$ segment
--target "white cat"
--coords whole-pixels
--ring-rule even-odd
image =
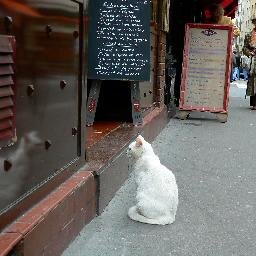
[[[129,145],[127,152],[128,157],[135,161],[134,168],[135,166],[135,180],[137,184],[136,205],[130,208],[128,212],[129,217],[134,220],[145,223],[163,225],[174,223],[178,204],[178,189],[175,177],[171,171],[161,164],[159,158],[155,154],[151,145],[145,141],[143,137],[139,135],[136,140]]]

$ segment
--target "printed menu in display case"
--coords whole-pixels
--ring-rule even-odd
[[[183,61],[181,83],[180,106],[179,105],[180,110],[197,111],[207,111],[215,113],[227,113],[229,84],[231,68],[231,63],[232,27],[226,25],[200,24],[190,24],[186,24],[185,40],[183,56]]]

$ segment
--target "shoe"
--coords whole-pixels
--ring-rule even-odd
[[[254,106],[250,109],[252,110],[256,110],[256,106]]]

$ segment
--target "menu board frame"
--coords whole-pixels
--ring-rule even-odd
[[[88,53],[88,79],[109,80],[144,81],[150,81],[150,0],[94,0],[89,2],[88,42],[88,48],[90,49]]]
[[[182,73],[181,80],[180,102],[179,107],[180,110],[193,111],[191,110],[203,112],[206,111],[216,113],[227,113],[228,109],[229,84],[230,81],[231,63],[232,37],[232,26],[226,25],[205,24],[191,23],[187,23],[185,27],[185,37],[183,55]],[[195,28],[202,29],[202,32],[206,31],[206,33],[209,33],[208,37],[217,30],[226,30],[228,34],[227,37],[227,45],[223,45],[226,49],[226,54],[225,77],[225,81],[223,81],[223,102],[222,106],[212,107],[206,104],[204,105],[199,105],[194,102],[191,104],[186,104],[185,100],[188,95],[188,91],[186,87],[187,82],[190,78],[188,72],[188,67],[190,55],[190,30]],[[214,86],[214,84],[211,85]]]

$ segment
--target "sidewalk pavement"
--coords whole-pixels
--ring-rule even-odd
[[[221,123],[216,120],[214,115],[209,113],[192,113],[188,120],[171,119],[166,127],[153,142],[153,146],[162,163],[174,171],[179,189],[179,204],[175,223],[165,226],[157,226],[138,223],[129,219],[127,215],[128,208],[133,205],[135,190],[135,185],[132,177],[127,180],[103,213],[84,228],[76,239],[63,254],[63,256],[168,256],[213,256],[249,256],[256,255],[256,244],[255,240],[256,234],[256,174],[255,161],[256,157],[255,148],[256,141],[255,137],[256,131],[256,111],[249,110],[249,100],[244,98],[244,88],[239,88],[231,83],[229,107],[229,115],[227,123]]]

